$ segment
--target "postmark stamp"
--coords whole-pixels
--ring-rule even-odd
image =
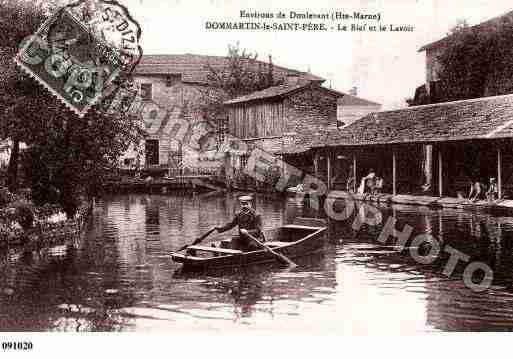
[[[125,7],[113,1],[96,1],[86,0],[63,8],[47,20],[36,33],[28,38],[20,45],[20,49],[15,58],[16,64],[59,99],[70,109],[80,117],[84,116],[91,107],[99,102],[104,95],[112,91],[116,84],[116,80],[131,73],[141,58],[142,52],[139,42],[141,34],[140,27]]]

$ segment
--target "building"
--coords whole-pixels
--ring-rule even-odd
[[[468,195],[471,182],[479,181],[488,185],[490,178],[496,178],[500,198],[513,198],[513,170],[509,164],[513,155],[508,146],[512,137],[510,131],[513,109],[511,105],[512,95],[494,96],[451,102],[441,102],[443,91],[438,81],[441,68],[438,58],[453,40],[455,35],[451,35],[422,47],[419,52],[426,51],[426,84],[418,88],[413,102],[420,105],[398,110],[371,113],[357,120],[340,130],[328,131],[325,136],[312,139],[310,154],[313,158],[316,177],[325,181],[331,189],[349,190],[355,192],[361,178],[365,176],[371,168],[384,179],[384,192],[394,195],[401,194],[459,197]],[[491,33],[501,24],[513,22],[513,11],[471,27],[471,31]],[[496,76],[488,79],[487,87],[497,86],[492,81],[504,81]]]
[[[213,130],[222,132],[223,128],[217,129],[205,128],[204,115],[201,109],[202,90],[208,89],[208,66],[221,70],[227,67],[229,58],[220,56],[208,56],[189,54],[181,55],[144,55],[133,76],[144,101],[152,101],[166,110],[170,115],[162,121],[158,130],[148,135],[143,148],[132,149],[126,153],[122,160],[123,165],[132,166],[136,163],[147,168],[166,168],[189,167],[220,166],[219,161],[202,161],[198,154],[201,150],[201,137],[194,142],[198,145],[184,148],[180,142],[173,139],[169,134],[170,127],[181,121],[186,121],[197,126],[201,127],[197,132],[201,134],[209,133]],[[276,80],[284,80],[290,73],[315,82],[324,80],[311,74],[273,65],[273,75]],[[151,110],[142,114],[145,121],[153,121]],[[254,66],[270,66],[263,62],[257,61]]]
[[[256,147],[273,154],[298,153],[309,148],[309,138],[313,135],[338,128],[343,128],[366,114],[380,109],[382,105],[321,86],[323,81],[311,81],[303,79],[296,75],[289,75],[284,85],[276,86],[225,102],[227,108],[229,133],[245,142],[249,150]]]
[[[342,130],[361,117],[380,109],[382,105],[357,97],[323,87],[321,81],[309,81],[290,74],[283,85],[273,87],[225,102],[227,108],[229,133],[245,142],[247,151],[232,155],[227,166],[236,172],[245,167],[248,158],[252,149],[259,148],[271,154],[287,157],[287,163],[310,173],[314,173],[314,164],[311,150],[313,143],[312,139],[322,137],[325,132]]]
[[[344,127],[349,125],[353,123],[357,120],[373,112],[377,112],[381,110],[382,105],[381,104],[357,97],[356,92],[353,94],[344,94],[344,96],[338,99],[337,104],[337,118],[339,127]]]
[[[355,191],[360,179],[368,173],[370,168],[374,169],[377,175],[384,179],[383,193],[396,194],[427,195],[441,197],[458,197],[459,193],[466,198],[471,183],[478,181],[488,185],[490,178],[496,178],[499,198],[513,198],[513,154],[511,150],[513,142],[513,95],[489,97],[411,107],[403,109],[369,114],[340,131],[329,131],[325,136],[315,139],[313,145],[314,159],[327,174],[326,183],[330,189]],[[356,178],[352,188],[345,187],[351,178]],[[325,162],[320,162],[321,157],[327,158]]]
[[[228,128],[231,135],[243,141],[246,146],[245,150],[237,153],[232,153],[226,164],[227,175],[236,177],[245,166],[252,150],[257,147],[271,154],[281,154],[291,152],[302,152],[307,149],[309,144],[303,141],[308,138],[307,134],[314,134],[327,129],[337,127],[337,100],[345,94],[321,86],[322,81],[311,81],[302,79],[295,75],[289,75],[284,85],[276,86],[225,102],[228,115]]]

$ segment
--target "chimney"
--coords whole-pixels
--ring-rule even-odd
[[[358,92],[358,88],[355,86],[354,86],[349,90],[349,94],[353,96],[357,96]]]

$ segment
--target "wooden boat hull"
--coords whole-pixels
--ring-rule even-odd
[[[267,263],[276,263],[276,258],[265,250],[258,250],[231,255],[233,254],[215,256],[204,258],[183,253],[172,253],[171,257],[173,261],[182,263],[183,270],[194,271],[200,271],[223,268],[244,266]],[[291,235],[301,235],[301,238],[279,247],[273,247],[273,251],[281,253],[290,258],[298,258],[318,251],[322,249],[326,243],[327,231],[327,227],[315,227],[293,224],[288,225],[264,232],[267,239],[267,243],[271,242],[279,236],[279,233],[287,233]]]

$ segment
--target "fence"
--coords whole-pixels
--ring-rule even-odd
[[[184,169],[177,168],[173,168],[168,170],[168,174],[170,177],[189,176],[203,176],[220,177],[224,177],[224,167],[197,167],[195,168],[182,168]]]

